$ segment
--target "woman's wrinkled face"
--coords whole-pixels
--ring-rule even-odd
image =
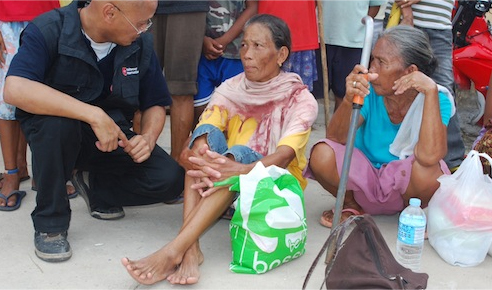
[[[394,95],[394,90],[392,89],[394,82],[402,76],[406,74],[404,64],[397,48],[382,37],[376,43],[373,49],[371,57],[370,67],[369,71],[372,73],[376,73],[380,76],[375,80],[371,81],[371,84],[377,94],[383,96]]]
[[[277,50],[273,41],[270,30],[262,24],[255,23],[250,25],[245,29],[240,51],[240,55],[246,78],[251,81],[262,82],[268,81],[279,74],[280,70],[279,63],[281,64],[286,59],[282,59],[281,50]]]

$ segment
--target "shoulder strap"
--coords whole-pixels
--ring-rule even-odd
[[[354,221],[365,218],[360,215],[357,216],[353,215],[332,229],[329,236],[323,245],[320,251],[314,260],[308,271],[301,290],[305,290],[312,274],[324,252],[328,249],[328,253],[325,262],[327,266],[325,279],[323,279],[323,283],[321,284],[320,289],[325,285],[326,277],[329,273],[331,268],[332,267],[339,249],[341,249],[343,238],[347,229]]]

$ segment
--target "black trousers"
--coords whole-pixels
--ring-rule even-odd
[[[47,232],[60,232],[68,230],[71,216],[71,211],[66,191],[66,182],[70,179],[74,169],[89,171],[90,187],[94,194],[94,203],[102,207],[141,205],[152,204],[174,199],[180,195],[184,186],[184,169],[160,147],[156,145],[149,159],[142,163],[135,163],[127,153],[120,148],[112,152],[100,152],[95,145],[97,138],[88,124],[77,120],[50,116],[35,115],[21,120],[22,129],[30,146],[32,154],[33,174],[38,190],[36,200],[37,205],[31,215],[36,231]],[[129,122],[119,120],[118,123],[129,139],[136,134],[131,131]]]

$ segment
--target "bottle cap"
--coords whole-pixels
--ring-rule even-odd
[[[421,200],[418,198],[410,198],[409,203],[410,205],[420,207],[421,205]]]

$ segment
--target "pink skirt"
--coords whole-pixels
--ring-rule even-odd
[[[405,193],[409,183],[414,157],[413,155],[403,160],[396,160],[384,165],[379,169],[375,168],[372,164],[362,152],[355,147],[352,156],[346,189],[353,191],[356,202],[362,207],[363,211],[369,214],[379,214],[392,215],[404,210],[404,201],[402,195]],[[340,177],[341,173],[346,146],[327,139],[322,139],[315,144],[324,142],[334,150],[336,157],[337,169]],[[304,172],[304,177],[314,179],[309,163]],[[448,167],[442,159],[439,163],[444,174],[450,174]]]

